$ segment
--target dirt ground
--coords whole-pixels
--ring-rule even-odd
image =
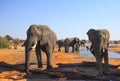
[[[51,81],[56,80],[91,80],[99,80],[99,78],[96,78],[98,70],[94,70],[96,65],[95,62],[95,58],[93,57],[84,57],[79,55],[81,54],[75,53],[64,53],[64,51],[60,52],[57,52],[57,47],[54,51],[54,53],[52,57],[52,63],[53,69],[51,70],[46,70],[46,57],[44,53],[42,53],[43,63],[44,68],[40,69],[37,68],[37,64],[36,57],[34,51],[32,52],[30,62],[31,60],[30,71],[34,73],[31,75],[26,75],[26,73],[24,71],[25,56],[24,51],[24,47],[20,47],[17,49],[0,49],[0,81],[36,81],[40,80],[44,81],[51,80]],[[120,80],[120,61],[119,57],[118,59],[109,58],[109,68],[111,73],[109,73],[105,74],[103,80]],[[115,52],[120,53],[120,46],[116,47],[110,47],[109,50]],[[83,47],[79,48],[82,49],[86,49]],[[92,70],[89,70],[90,69]]]

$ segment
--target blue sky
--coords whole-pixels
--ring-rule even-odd
[[[0,36],[10,35],[11,36],[14,38],[26,39],[26,31],[32,23],[33,24],[43,24],[48,25],[54,32],[55,30],[58,39],[63,39],[67,37],[78,37],[81,39],[88,39],[86,33],[90,28],[99,29],[108,29],[110,33],[111,37],[109,38],[112,40],[120,40],[120,0],[0,0],[0,27],[1,29]]]

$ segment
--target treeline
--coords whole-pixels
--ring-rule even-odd
[[[15,39],[8,35],[7,35],[4,37],[0,36],[0,48],[11,48],[12,45],[14,48],[15,49],[17,49],[18,45],[22,44],[24,41],[25,40],[21,40],[17,38],[15,38]]]
[[[11,35],[7,35],[4,37],[0,36],[0,49],[3,48],[12,48],[9,46],[13,46],[15,50],[16,48],[17,50],[18,45],[22,45],[24,42],[24,40],[19,40],[21,39],[15,38],[15,39],[10,36]],[[120,44],[120,40],[111,40],[110,39],[109,44]],[[85,39],[86,43],[87,43],[90,41],[86,40]]]

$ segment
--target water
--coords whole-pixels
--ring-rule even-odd
[[[82,56],[95,57],[93,55],[89,50],[85,49],[80,49],[79,54],[80,52],[81,57]],[[111,58],[119,58],[120,60],[120,53],[117,53],[108,51],[108,57]],[[120,44],[109,44],[109,46],[120,46]],[[91,44],[89,43],[87,43],[84,45],[90,47]],[[71,52],[72,49],[68,50]]]
[[[85,49],[80,49],[79,53],[80,51],[80,55],[84,56],[95,57],[93,55],[89,50]],[[111,52],[109,50],[108,55],[108,57],[111,58],[119,58],[120,60],[120,54],[119,53]],[[120,44],[109,44],[109,46],[120,46]],[[87,43],[84,45],[90,47],[92,45],[89,43]]]
[[[80,55],[84,56],[93,57],[94,57],[92,53],[88,50],[84,49],[80,49],[79,53],[80,51]],[[112,52],[108,52],[109,59],[110,58],[120,58],[120,54],[118,53]]]

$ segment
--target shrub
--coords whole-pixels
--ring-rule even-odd
[[[8,41],[4,38],[0,37],[0,48],[9,48],[9,41]]]

